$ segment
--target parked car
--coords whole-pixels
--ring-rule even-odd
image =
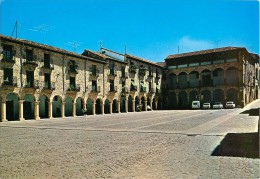
[[[235,108],[235,103],[232,101],[228,101],[227,103],[226,101],[226,106],[224,107],[229,108]]]
[[[203,103],[203,109],[210,109],[211,108],[211,104],[209,103]]]
[[[200,107],[200,101],[192,101],[192,109],[199,109]]]
[[[223,106],[221,102],[215,102],[213,105],[213,109],[223,109]]]

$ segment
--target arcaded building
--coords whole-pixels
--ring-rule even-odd
[[[1,104],[0,113],[1,121],[5,121],[48,118],[78,116],[82,116],[84,111],[89,115],[128,112],[135,112],[138,105],[142,106],[142,110],[147,111],[148,104],[152,110],[157,109],[160,96],[160,90],[162,78],[163,68],[155,63],[136,57],[130,55],[124,54],[122,60],[113,58],[103,53],[98,53],[87,50],[84,51],[82,55],[66,51],[58,48],[29,41],[1,35],[0,76],[0,97]]]
[[[199,100],[202,102],[211,102],[209,103],[220,102],[224,105],[226,101],[233,101],[238,105],[243,106],[254,100],[259,98],[259,55],[249,53],[245,48],[231,47],[226,47],[222,48],[213,49],[181,54],[169,55],[165,60],[167,68],[166,74],[167,78],[167,87],[165,99],[166,108],[170,109],[179,108],[190,108],[192,101]]]

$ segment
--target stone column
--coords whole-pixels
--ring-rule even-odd
[[[176,97],[177,107],[179,104],[179,93],[176,92]]]
[[[52,113],[52,102],[48,102],[48,115],[50,116],[48,116],[51,120],[53,118]]]
[[[119,114],[120,112],[120,101],[117,101],[117,110]]]
[[[34,108],[35,120],[39,120],[40,119],[39,114],[39,105],[40,101],[35,101],[34,104],[35,110]]]
[[[135,112],[135,100],[132,100],[132,111]]]
[[[6,116],[6,101],[4,100],[2,100],[1,111],[2,117],[1,115],[2,119],[2,123],[3,122],[7,121]]]
[[[155,101],[155,110],[159,109],[158,108],[158,101]]]
[[[144,104],[145,111],[147,111],[147,101],[145,99]]]
[[[96,103],[94,102],[92,102],[92,111],[93,115],[96,115],[96,111],[95,107]]]
[[[25,120],[23,114],[23,104],[24,100],[19,100],[19,120],[21,121]]]
[[[152,99],[150,100],[150,104],[151,112],[153,110]]]
[[[127,114],[128,112],[128,99],[125,99],[125,110]]]
[[[101,109],[101,114],[104,115],[104,103],[102,101],[100,105]]]
[[[65,103],[67,102],[61,102],[61,117],[64,118],[65,116]]]
[[[110,110],[110,114],[114,113],[113,112],[113,103],[111,102],[109,102]]]
[[[76,117],[76,104],[78,103],[74,102],[72,104],[73,109],[72,107],[72,116],[75,117]]]

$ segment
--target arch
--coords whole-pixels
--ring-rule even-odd
[[[62,98],[59,96],[57,95],[53,97],[52,102],[52,113],[54,118],[57,117],[61,117],[61,108]]]
[[[198,91],[194,90],[192,90],[189,94],[189,104],[191,107],[192,101],[200,101],[199,95]]]
[[[65,115],[66,117],[74,115],[72,114],[73,104],[73,99],[71,97],[67,96],[65,99]]]
[[[84,115],[82,110],[83,108],[83,103],[84,105],[83,100],[81,97],[78,97],[76,100],[76,114],[77,116],[81,116]]]
[[[117,107],[118,103],[117,105],[117,99],[115,99],[113,100],[112,109],[112,113],[118,113]]]
[[[189,106],[187,93],[185,91],[181,91],[179,94],[179,108],[184,109],[189,107],[187,106]]]
[[[178,76],[178,87],[181,88],[187,88],[188,84],[187,81],[188,77],[187,73],[183,72],[181,72]]]
[[[105,114],[109,114],[110,112],[110,101],[107,99],[106,98],[104,105],[104,112]]]
[[[178,88],[177,87],[177,75],[173,73],[171,73],[170,75],[169,73],[168,82],[169,88],[174,89]]]
[[[102,101],[99,97],[97,100],[96,98],[96,105],[95,103],[96,107],[95,105],[96,110],[96,114],[102,114],[102,111],[101,106],[102,104],[103,106]]]
[[[227,90],[227,95],[226,93],[227,98],[226,101],[232,101],[236,103],[237,105],[238,103],[238,91],[236,89],[232,88],[231,88]]]
[[[93,111],[92,107],[93,103],[91,99],[89,97],[86,102],[87,115],[93,115],[93,112],[92,109]]]
[[[133,100],[131,95],[129,95],[128,98],[128,112],[133,112],[133,103],[132,105],[133,101],[132,103]]]
[[[215,91],[214,89],[213,96],[213,101],[216,102],[221,102],[223,105],[224,101],[224,91],[220,89],[216,89]]]
[[[229,85],[237,85],[239,81],[238,73],[238,69],[234,67],[229,67],[226,71],[226,84]]]
[[[145,97],[143,95],[141,98],[141,103],[142,105],[141,108],[142,106],[141,110],[144,111],[145,111]]]
[[[135,111],[137,111],[137,107],[139,104],[139,99],[137,95],[135,98]]]
[[[19,98],[17,94],[13,93],[9,93],[6,97],[6,119],[9,121],[14,121],[19,119]]]
[[[211,71],[209,70],[203,70],[201,73],[201,86],[204,87],[208,87],[212,86]]]
[[[23,114],[25,119],[34,119],[34,99],[33,95],[29,94],[27,94],[24,96],[23,109]]]
[[[125,107],[125,96],[123,95],[121,95],[120,100],[120,112],[126,112]]]
[[[177,108],[178,105],[176,93],[174,92],[170,92],[172,93],[169,93],[167,106],[168,106],[169,109],[172,109]]]
[[[201,93],[201,101],[202,103],[206,102],[211,103],[212,102],[211,99],[211,92],[208,90],[203,90]]]
[[[49,101],[47,96],[43,94],[43,95],[40,96],[39,101],[40,101],[39,104],[39,114],[40,118],[48,118],[49,116],[48,112],[49,110],[49,104],[48,106]]]
[[[213,73],[213,86],[219,86],[224,85],[224,70],[222,68],[218,68],[214,70]]]
[[[189,73],[189,87],[194,88],[200,87],[199,86],[199,72],[195,71],[191,71],[193,72]]]

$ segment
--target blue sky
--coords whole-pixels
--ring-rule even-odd
[[[178,45],[180,53],[227,46],[234,46],[245,47],[251,52],[259,54],[259,1],[215,0],[126,0],[0,0],[1,4],[1,34],[11,36],[14,25],[17,19],[19,25],[18,32],[18,38],[26,39],[40,43],[43,43],[70,51],[82,53],[85,48],[94,51],[99,51],[100,41],[103,47],[122,53],[127,45],[127,53],[153,61],[163,61],[168,55],[178,53]]]

